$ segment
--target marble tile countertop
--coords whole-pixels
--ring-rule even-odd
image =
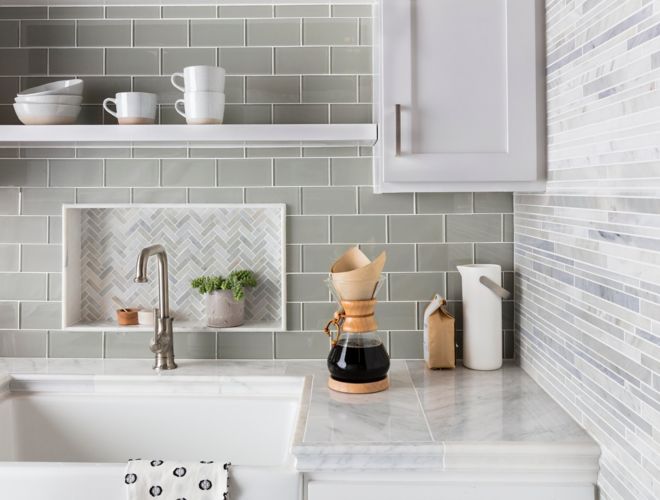
[[[478,471],[496,474],[513,471],[533,474],[558,473],[595,481],[600,449],[584,430],[528,376],[517,366],[508,363],[499,371],[481,372],[464,369],[428,371],[422,361],[393,361],[390,372],[391,388],[385,392],[368,395],[349,395],[332,392],[327,387],[327,372],[324,361],[179,361],[179,369],[169,372],[156,373],[151,370],[149,360],[57,360],[0,358],[0,371],[16,376],[23,374],[58,376],[64,375],[174,377],[209,377],[283,376],[305,378],[301,407],[292,447],[298,469],[307,472],[345,469],[360,470]]]

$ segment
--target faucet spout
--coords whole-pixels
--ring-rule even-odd
[[[162,245],[156,244],[142,249],[138,257],[136,267],[136,274],[134,280],[135,283],[144,283],[148,282],[147,273],[147,268],[149,257],[156,256],[158,260],[159,303],[159,317],[162,319],[169,317],[169,302],[168,279],[168,267],[166,251]]]
[[[172,320],[169,310],[168,267],[166,251],[162,245],[156,244],[142,249],[137,259],[134,283],[144,283],[148,282],[147,273],[148,260],[152,256],[156,256],[158,263],[159,308],[154,313],[154,336],[151,342],[150,349],[156,356],[154,369],[173,369],[177,367],[174,361]]]

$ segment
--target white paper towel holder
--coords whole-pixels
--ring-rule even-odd
[[[463,309],[463,363],[465,367],[475,370],[496,370],[502,366],[502,298],[508,298],[512,295],[501,286],[501,266],[494,264],[472,264],[457,267],[462,279]]]

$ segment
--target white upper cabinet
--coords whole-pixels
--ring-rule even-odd
[[[426,191],[516,191],[542,189],[545,169],[543,0],[383,0],[380,5],[380,37],[376,47],[378,80],[376,93],[379,105],[380,140],[375,168],[375,191],[382,192]]]

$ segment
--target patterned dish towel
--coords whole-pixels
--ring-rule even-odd
[[[124,479],[127,493],[126,500],[151,500],[155,498],[159,500],[220,500],[228,498],[230,463],[220,464],[212,461],[188,462],[153,460],[132,459],[127,462]]]

